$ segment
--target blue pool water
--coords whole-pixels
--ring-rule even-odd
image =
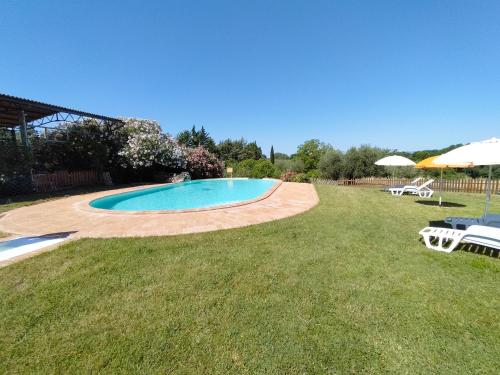
[[[278,180],[246,179],[210,179],[185,182],[113,195],[97,199],[89,203],[95,208],[124,211],[178,210],[187,209],[204,208],[247,201],[257,198],[277,184]]]

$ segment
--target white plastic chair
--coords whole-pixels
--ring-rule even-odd
[[[390,189],[397,188],[401,188],[405,186],[405,185],[400,184],[398,185],[389,185],[385,186],[384,191],[390,192]],[[410,185],[414,186],[419,181],[423,178],[422,177],[418,177],[416,178],[410,182]]]
[[[408,185],[401,187],[390,188],[389,190],[393,196],[400,196],[406,193],[417,195],[422,198],[431,198],[434,192],[429,186],[435,181],[431,179],[418,186],[412,185]]]
[[[500,249],[500,228],[478,225],[472,225],[466,230],[462,230],[443,228],[431,227],[427,227],[421,230],[419,233],[424,239],[426,246],[430,249],[450,253],[458,246],[460,242],[464,242],[492,248],[496,249]]]

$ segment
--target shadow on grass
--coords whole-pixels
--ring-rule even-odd
[[[418,204],[429,206],[439,206],[439,202],[437,201],[419,200],[415,202]],[[452,202],[442,202],[441,206],[444,207],[466,207],[466,205]]]
[[[479,245],[467,243],[462,242],[455,248],[451,254],[455,253],[457,251],[462,251],[471,253],[484,256],[500,259],[500,250],[487,247]],[[423,238],[419,238],[419,242],[424,246],[426,246]]]
[[[79,231],[67,231],[65,232],[57,232],[41,235],[37,237],[47,239],[54,238],[66,238],[73,234],[77,233]]]
[[[6,246],[6,244],[10,247],[14,247],[32,244],[33,243],[41,242],[53,239],[64,239],[69,237],[73,234],[77,233],[77,231],[69,231],[65,232],[59,232],[37,235],[22,235],[12,234],[0,232],[0,245]]]
[[[42,235],[24,236],[17,236],[14,238],[2,241],[3,246],[7,245],[9,247],[16,247],[28,245],[45,241],[53,239],[64,239],[77,232],[78,231],[68,231],[66,232],[59,232],[46,234]]]
[[[490,257],[495,258],[500,258],[500,250],[487,247],[479,245],[473,244],[464,243],[460,243],[455,250],[459,250],[467,252]]]

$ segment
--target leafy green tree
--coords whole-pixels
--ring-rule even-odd
[[[199,135],[196,129],[195,125],[194,124],[191,130],[191,139],[192,147],[195,147],[199,145]]]
[[[192,140],[191,131],[188,130],[184,130],[177,135],[176,139],[178,143],[184,146],[192,148],[193,146],[194,148]]]
[[[324,153],[320,159],[319,165],[319,169],[322,177],[336,180],[341,178],[343,172],[344,166],[344,156],[341,151],[335,150],[331,150]]]
[[[237,164],[235,171],[235,175],[240,177],[263,178],[268,177],[272,177],[276,178],[279,177],[280,173],[279,169],[275,166],[267,159],[261,159],[257,160],[253,159],[246,159]]]
[[[148,120],[126,119],[123,124],[108,122],[101,124],[93,120],[87,119],[77,123],[68,123],[62,124],[47,133],[43,133],[32,139],[32,147],[34,158],[34,167],[35,171],[78,170],[85,170],[110,171],[114,181],[123,182],[146,180],[151,180],[157,172],[167,172],[184,170],[185,162],[183,152],[184,148],[179,146],[169,135],[164,133],[157,122]]]
[[[242,155],[240,155],[241,158],[246,159],[253,159],[258,160],[262,158],[263,158],[263,156],[262,149],[258,146],[256,142],[252,142],[248,143],[244,146]]]
[[[253,177],[256,178],[263,178],[268,177],[275,178],[279,177],[280,173],[280,172],[269,160],[265,159],[259,159],[261,160],[257,160],[254,169]]]
[[[293,158],[291,161],[290,170],[297,173],[304,173],[306,172],[306,168],[305,164],[302,160],[297,158]]]
[[[460,146],[462,146],[462,144],[455,144],[457,145],[452,145],[442,149],[423,150],[417,151],[410,153],[404,153],[398,152],[398,154],[402,154],[402,155],[407,157],[416,162],[422,161],[423,160],[429,157],[440,155]]]
[[[257,160],[251,159],[246,159],[248,160],[243,160],[240,162],[236,164],[236,167],[234,172],[235,176],[242,177],[253,177],[253,172],[255,167],[256,161]]]
[[[104,127],[94,120],[87,119],[77,123],[64,123],[55,129],[46,134],[42,134],[39,138],[33,141],[32,148],[35,161],[35,169],[51,171],[60,170],[85,170],[92,169],[100,171],[107,170],[110,165],[117,161],[115,158],[117,149],[113,147],[114,140],[118,140],[118,133],[116,136],[108,132],[104,132]],[[121,139],[123,145],[117,145],[117,148],[121,148],[126,141],[125,139]],[[125,130],[117,128],[117,132],[124,132]],[[108,124],[106,126],[112,126]]]
[[[343,175],[345,178],[352,179],[375,176],[383,176],[387,175],[386,169],[382,166],[375,165],[375,162],[379,159],[387,155],[387,150],[383,150],[379,148],[373,147],[367,145],[363,145],[357,148],[353,147],[346,152],[344,159]]]
[[[290,156],[284,153],[276,152],[275,155],[275,160],[289,160],[290,158]]]
[[[225,161],[239,161],[244,160],[239,157],[243,154],[242,153],[245,143],[243,138],[239,140],[235,140],[227,139],[220,142],[217,147],[217,152],[220,158]]]
[[[0,180],[2,175],[12,175],[18,173],[25,173],[29,171],[30,167],[29,163],[31,159],[28,153],[25,153],[23,147],[20,142],[18,135],[14,132],[3,127],[0,127]]]
[[[270,160],[272,164],[275,164],[275,155],[273,146],[271,146],[270,156]]]
[[[261,148],[254,142],[247,143],[249,142],[242,138],[238,140],[234,140],[228,139],[221,141],[217,147],[217,152],[220,158],[225,161],[242,161],[248,159],[252,159],[257,160],[262,158],[263,156]]]
[[[291,171],[291,160],[276,159],[274,164],[279,170],[283,172],[287,171]]]
[[[312,139],[308,140],[299,146],[295,155],[294,158],[301,160],[304,164],[306,172],[318,168],[318,166],[321,156],[328,151],[333,149],[331,145],[320,142],[318,139]]]
[[[177,135],[176,139],[178,143],[185,146],[189,148],[194,148],[202,146],[211,153],[216,153],[217,148],[213,139],[205,129],[203,125],[198,132],[194,124],[191,130],[185,130],[181,132]]]
[[[211,153],[215,153],[216,151],[216,147],[215,143],[213,139],[205,129],[203,125],[200,130],[197,134],[197,146],[202,146]]]
[[[477,167],[464,169],[462,170],[464,174],[470,177],[475,178],[480,178],[478,177],[486,178],[488,175],[489,171],[489,167],[487,166],[480,166],[482,167]],[[500,177],[500,166],[494,166],[492,169],[492,178],[495,179],[499,179]],[[445,172],[449,172],[451,170],[445,170]]]

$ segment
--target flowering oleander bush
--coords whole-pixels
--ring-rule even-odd
[[[310,181],[310,177],[305,173],[297,173],[293,171],[288,170],[283,173],[280,178],[282,181],[289,182],[308,182]]]
[[[125,126],[128,136],[127,141],[123,148],[119,151],[119,155],[123,157],[124,161],[124,167],[129,165],[135,169],[139,168],[150,167],[157,165],[174,169],[184,169],[186,166],[186,153],[185,148],[181,147],[170,135],[163,133],[158,122],[150,120],[128,119]]]
[[[289,170],[288,170],[284,172],[283,172],[280,178],[282,181],[289,182],[293,182],[297,173],[293,171]]]
[[[156,121],[148,120],[128,119],[125,126],[128,138],[124,146],[119,152],[125,162],[126,166],[130,166],[135,169],[141,169],[154,167],[157,169],[166,169],[170,171],[188,171],[194,179],[220,177],[223,175],[224,164],[218,159],[216,155],[211,153],[201,145],[195,148],[189,148],[181,145],[169,135],[162,132],[160,125]]]
[[[224,163],[217,158],[217,156],[211,153],[202,146],[197,147],[192,149],[186,149],[187,158],[186,156],[187,168],[193,179],[223,177]]]

